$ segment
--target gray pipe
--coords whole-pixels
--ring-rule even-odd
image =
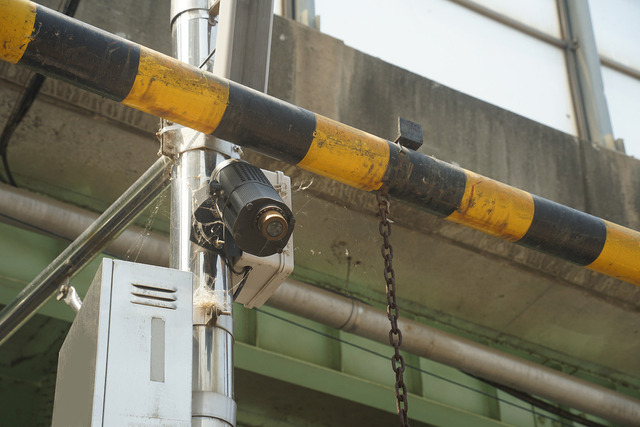
[[[640,426],[640,402],[625,395],[571,376],[436,329],[415,321],[400,318],[399,327],[403,332],[403,350],[458,369],[464,372],[550,400],[623,425]],[[271,306],[330,326],[387,344],[389,327],[386,312],[366,305],[359,301],[299,282],[288,280],[279,287],[277,291],[266,303]]]
[[[414,321],[401,318],[399,326],[403,332],[403,349],[407,351],[461,370],[470,374],[512,387],[623,425],[640,425],[640,402],[620,393],[490,348]],[[388,340],[388,323],[386,312],[366,305],[356,300],[292,280],[286,280],[266,304],[271,306],[327,325],[384,343]],[[91,221],[94,214],[20,190],[0,185],[0,200],[9,195],[15,203],[12,212],[22,218],[21,210],[29,210],[29,220],[50,232],[61,234],[63,230],[52,228],[65,221],[65,206],[79,218],[85,216],[84,220],[69,223],[64,230],[77,235],[83,231],[82,221]],[[142,251],[149,263],[168,266],[167,255],[170,246],[166,238],[154,237],[152,232],[151,237],[158,239],[158,250],[154,255],[146,251],[152,247],[145,244]],[[114,255],[124,256],[129,248],[125,246],[111,246]],[[141,234],[128,228],[119,238],[134,239]],[[0,206],[0,213],[6,211],[7,206]]]
[[[73,241],[98,218],[99,214],[53,199],[34,193],[4,184],[0,184],[0,221],[32,231],[42,232]],[[105,252],[125,258],[127,253],[141,245],[145,248],[135,257],[135,262],[165,266],[169,266],[168,238],[156,233],[146,234],[145,230],[136,226],[130,226],[106,247]]]

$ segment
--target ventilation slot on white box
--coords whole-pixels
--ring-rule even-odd
[[[178,289],[172,288],[166,288],[147,285],[135,284],[135,282],[132,286],[131,294],[133,295],[132,303],[137,304],[169,309],[177,309],[177,303],[176,305],[177,298],[176,293]]]

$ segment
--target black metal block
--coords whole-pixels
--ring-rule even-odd
[[[398,135],[394,143],[398,143],[402,146],[410,149],[416,151],[422,146],[423,142],[422,126],[419,124],[400,117],[398,119]]]

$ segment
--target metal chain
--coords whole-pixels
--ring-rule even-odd
[[[389,334],[389,342],[394,347],[395,352],[391,359],[392,367],[396,377],[395,388],[397,406],[397,410],[400,420],[400,426],[405,427],[410,426],[407,414],[408,410],[407,389],[403,377],[405,366],[404,359],[399,351],[402,341],[402,333],[398,327],[399,309],[397,304],[396,293],[395,273],[392,262],[393,258],[393,248],[388,240],[391,233],[391,221],[388,219],[390,203],[389,195],[384,187],[377,192],[376,197],[378,204],[378,210],[377,216],[381,218],[379,225],[379,230],[380,234],[383,238],[383,243],[381,247],[381,253],[385,263],[384,274],[387,300],[388,304],[387,309],[387,314],[391,324],[391,328]]]

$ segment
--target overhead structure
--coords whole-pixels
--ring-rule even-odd
[[[622,394],[554,370],[447,333],[415,321],[400,318],[399,327],[403,332],[403,350],[456,368],[466,373],[487,379],[492,378],[498,383],[531,393],[560,404],[586,412],[623,425],[640,426],[640,402]],[[368,306],[357,300],[292,280],[287,280],[267,303],[271,306],[319,322],[323,324],[384,343],[388,342],[387,315],[385,311]]]
[[[418,322],[400,318],[400,326],[403,331],[403,346],[407,351],[488,380],[500,383],[623,425],[632,425],[640,420],[640,401],[618,392],[564,373],[451,334]],[[369,306],[355,299],[293,280],[286,280],[268,301],[268,305],[321,323],[330,327],[339,329],[383,343],[388,343],[388,320],[385,311]],[[28,224],[46,224],[46,231],[56,235],[80,235],[87,225],[97,218],[96,214],[5,185],[0,185],[0,199],[7,200],[6,204],[0,205],[0,215],[27,217]],[[163,266],[169,265],[165,255],[169,248],[169,242],[158,235],[152,234],[146,237],[152,239],[154,245],[144,245],[140,254],[150,263]],[[125,257],[129,246],[116,244],[109,248],[115,256]],[[129,228],[118,237],[130,241],[139,237],[140,232]],[[75,219],[71,222],[64,221],[70,214],[65,209],[71,209]]]
[[[0,19],[0,58],[68,82],[124,104],[248,148],[360,189],[371,191],[386,185],[391,196],[412,204],[433,214],[634,284],[640,286],[640,233],[454,166],[211,74],[167,56],[79,22],[34,3],[18,0],[1,0],[3,13]]]

